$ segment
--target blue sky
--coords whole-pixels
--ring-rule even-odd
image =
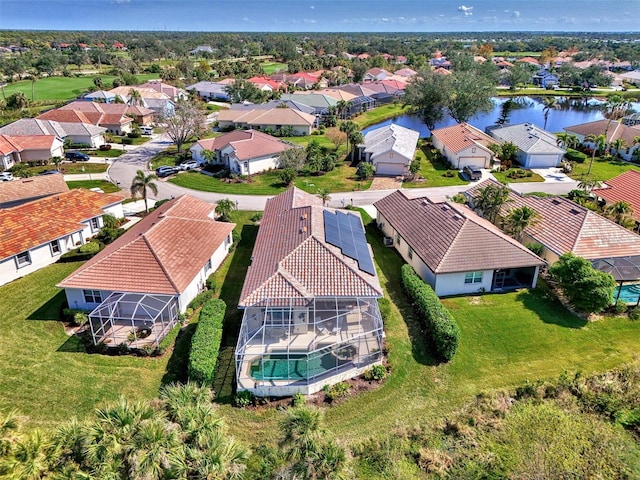
[[[229,0],[0,0],[0,29],[93,30],[244,31],[292,32],[387,32],[544,31],[601,32],[640,31],[640,0],[491,0]]]

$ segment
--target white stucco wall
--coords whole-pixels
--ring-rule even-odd
[[[442,274],[438,274],[436,278],[436,285],[434,289],[438,296],[446,296],[451,295],[476,293],[484,290],[490,293],[493,279],[493,269],[488,270],[483,270],[482,282],[465,284],[465,278],[466,272]]]
[[[122,203],[117,203],[104,209],[105,214],[110,214],[116,217],[117,218],[123,218],[124,214],[123,210]],[[103,225],[103,222],[100,224]]]
[[[247,161],[246,167],[244,162],[236,159],[236,157],[229,157],[229,167],[232,171],[246,175],[259,173],[267,170],[276,168],[277,164],[277,156],[262,156],[264,157],[253,158]]]
[[[557,167],[564,156],[561,154],[524,154],[518,158],[523,160],[519,162],[526,168],[550,168]]]

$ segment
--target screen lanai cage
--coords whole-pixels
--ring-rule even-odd
[[[288,396],[298,393],[308,394],[317,392],[325,385],[355,377],[373,365],[382,362],[383,325],[376,298],[348,297],[318,297],[312,298],[269,299],[246,308],[236,350],[236,373],[238,390],[248,390],[259,396]]]
[[[132,348],[141,348],[147,346],[153,346],[157,348],[162,340],[178,321],[178,303],[175,297],[168,295],[160,295],[116,292],[111,294],[89,314],[89,323],[94,344],[103,343],[112,347],[125,344]]]

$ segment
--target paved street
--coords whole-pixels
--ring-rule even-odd
[[[168,136],[163,134],[154,136],[152,140],[143,145],[135,147],[127,147],[126,153],[114,159],[108,171],[108,177],[123,189],[128,189],[132,179],[139,168],[149,172],[149,160],[156,154],[169,147],[172,143]],[[171,184],[164,179],[160,179],[156,182],[158,186],[158,195],[151,197],[157,200],[174,197],[187,193],[210,203],[214,203],[223,198],[228,198],[236,202],[240,210],[263,210],[268,196],[239,195],[214,193],[191,190]],[[556,194],[565,194],[576,188],[578,183],[553,170],[546,175],[545,182],[509,184],[512,189],[520,193],[541,192]],[[367,206],[391,193],[394,190],[368,190],[362,191],[332,193],[329,206],[337,208],[351,204],[359,206]],[[408,196],[412,198],[426,196],[435,201],[442,201],[466,189],[466,185],[443,187],[430,187],[404,190]]]

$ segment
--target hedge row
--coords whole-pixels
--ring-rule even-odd
[[[580,163],[584,163],[587,158],[587,155],[579,151],[572,149],[568,148],[565,154],[565,157],[570,161]]]
[[[210,299],[202,307],[196,329],[192,338],[188,366],[188,379],[204,385],[211,385],[213,381],[217,365],[219,349],[221,343],[223,323],[226,308],[226,304],[221,299]]]
[[[413,303],[423,318],[436,350],[437,357],[445,361],[450,361],[454,357],[459,343],[460,331],[456,321],[442,304],[432,288],[418,276],[410,265],[404,264],[401,271],[403,284]]]

